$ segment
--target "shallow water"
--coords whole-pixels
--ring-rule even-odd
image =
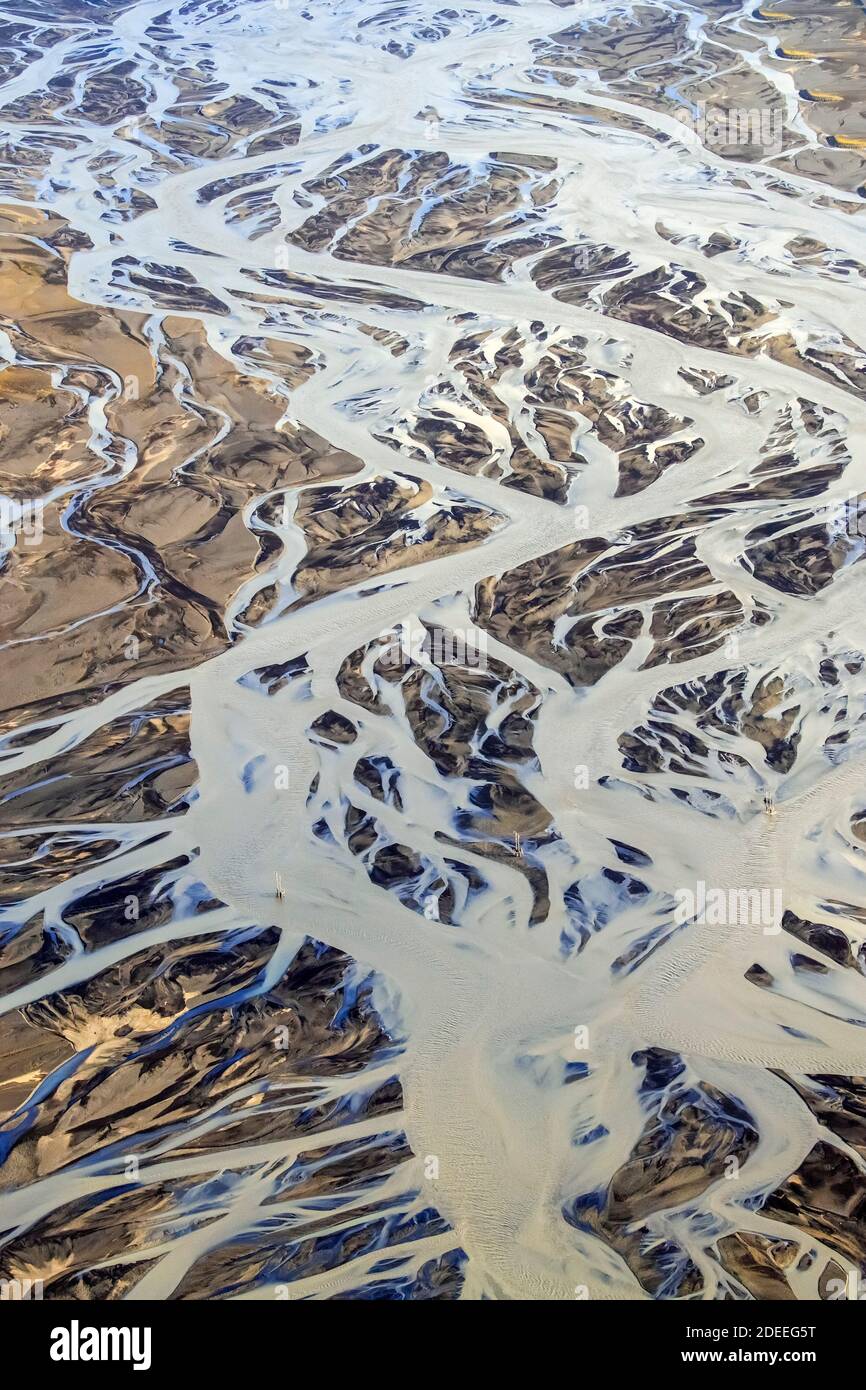
[[[866,1148],[866,660],[863,629],[866,123],[856,79],[865,23],[858,7],[521,3],[141,3],[18,2],[0,7],[2,174],[0,705],[0,1273],[60,1298],[834,1299],[866,1259],[861,1202]]]

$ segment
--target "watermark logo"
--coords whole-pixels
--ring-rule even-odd
[[[682,108],[676,112],[676,118],[695,134],[706,148],[720,150],[759,148],[767,155],[781,153],[783,146],[784,120],[783,111],[779,107],[726,108],[700,101],[694,109]]]
[[[453,665],[481,670],[487,670],[487,634],[485,630],[472,627],[463,629],[411,627],[403,625],[383,632],[377,638],[384,648],[377,661],[383,668],[393,670],[408,669],[412,664],[424,666],[434,665],[438,667]]]
[[[43,1281],[39,1279],[34,1280],[26,1279],[22,1280],[16,1279],[0,1279],[0,1301],[26,1301],[43,1299]]]
[[[0,500],[0,547],[7,549],[14,547],[20,537],[23,544],[36,545],[41,543],[43,535],[43,505],[41,499],[23,499],[17,500],[4,496]]]
[[[68,1327],[55,1327],[51,1333],[50,1359],[57,1362],[96,1361],[121,1361],[132,1362],[134,1371],[147,1370],[151,1367],[151,1343],[152,1333],[150,1327],[96,1327],[82,1326],[75,1318]]]
[[[680,925],[693,921],[698,924],[761,926],[764,935],[775,935],[780,932],[783,907],[781,888],[733,888],[727,889],[708,887],[702,879],[692,888],[679,888],[675,890],[676,906],[673,919]]]
[[[844,1300],[859,1301],[866,1300],[866,1291],[863,1287],[859,1271],[853,1268],[848,1273],[845,1279],[834,1278],[827,1281],[826,1289],[828,1299],[832,1301]]]
[[[829,517],[829,528],[833,534],[866,539],[866,494],[849,493],[846,497],[837,500],[831,507]]]

